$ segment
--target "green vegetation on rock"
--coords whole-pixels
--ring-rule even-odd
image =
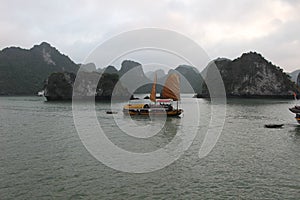
[[[52,47],[47,43],[44,42],[39,45],[35,45],[34,47],[29,50],[19,48],[15,47],[6,48],[0,51],[0,95],[31,95],[35,94],[43,88],[44,82],[51,73],[57,72],[61,72],[65,71],[72,72],[76,73],[79,67],[68,57],[62,54],[56,49]]]
[[[213,62],[209,64],[205,71],[205,80],[208,81],[213,82],[214,75],[211,71],[213,65],[216,65],[219,70],[221,76],[223,80],[226,92],[227,97],[277,97],[281,98],[292,97],[293,92],[300,93],[299,89],[286,73],[284,73],[282,69],[274,65],[259,54],[254,52],[248,52],[250,53],[245,53],[240,57],[232,61],[225,59],[218,59]],[[203,92],[200,96],[209,97],[209,92],[205,83],[204,85]]]
[[[129,99],[131,95],[120,83],[118,83],[119,78],[117,74],[106,74],[108,73],[101,74],[97,72],[89,72],[81,71],[80,74],[80,80],[76,80],[76,84],[74,87],[76,76],[74,73],[63,72],[55,73],[51,74],[47,80],[44,89],[46,97],[48,101],[63,100],[71,100],[73,96],[73,88],[76,87],[76,98],[83,98],[95,97],[96,100],[109,100],[112,98],[112,94],[116,99]],[[101,79],[98,81],[99,77]]]

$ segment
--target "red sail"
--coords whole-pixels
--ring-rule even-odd
[[[164,98],[173,99],[175,101],[179,101],[180,99],[180,76],[178,74],[174,73],[174,74],[169,75],[166,81],[162,91],[162,97]]]

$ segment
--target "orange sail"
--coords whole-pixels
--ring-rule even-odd
[[[174,73],[169,75],[166,81],[162,91],[162,97],[164,98],[173,99],[175,101],[179,101],[180,99],[180,76],[178,74]]]
[[[154,83],[153,83],[151,92],[150,96],[150,100],[154,102],[156,102],[156,88],[157,76],[155,73],[155,76]]]

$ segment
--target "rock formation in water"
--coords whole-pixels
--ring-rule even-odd
[[[146,76],[144,72],[141,64],[137,62],[129,60],[124,60],[121,65],[121,69],[118,72],[121,81],[124,86],[125,87],[132,93],[148,93],[151,91],[152,85],[152,81],[154,80],[149,80]]]
[[[83,99],[91,97],[95,97],[96,100],[109,100],[113,97],[117,99],[129,99],[131,95],[118,81],[119,79],[117,74],[108,74],[106,73],[100,74],[96,72],[86,72],[82,71],[80,74],[81,79],[76,81],[76,86],[74,84],[76,77],[74,73],[63,72],[55,73],[51,74],[46,81],[44,89],[45,95],[48,101],[65,100],[71,100],[73,95],[73,90],[75,86],[76,88],[76,98],[80,98]],[[100,81],[98,80],[101,75]]]
[[[223,80],[226,92],[227,97],[265,97],[292,98],[293,92],[300,93],[298,88],[295,83],[291,81],[289,76],[280,68],[274,65],[259,54],[254,52],[248,52],[250,53],[245,53],[240,57],[232,61],[227,59],[218,59],[213,62],[209,64],[205,71],[205,80],[213,79],[214,75],[210,72],[212,64],[215,64],[219,70],[221,76]],[[206,84],[204,84],[203,91],[199,96],[208,97],[209,93]]]
[[[94,63],[88,63],[86,64],[81,64],[80,67],[81,71],[92,72],[96,72],[97,71],[96,66]]]
[[[181,89],[183,93],[201,93],[202,91],[203,80],[201,75],[197,68],[191,66],[185,65],[179,65],[175,70],[180,73],[181,79]]]
[[[151,80],[154,80],[155,74],[157,77],[157,79],[159,79],[167,75],[165,74],[164,70],[160,69],[157,70],[153,71],[149,71],[145,73],[146,77]]]
[[[70,99],[70,89],[74,81],[74,74],[78,71],[79,65],[74,63],[70,58],[62,54],[48,43],[44,42],[28,50],[15,47],[6,48],[0,51],[0,95],[32,95],[43,89],[46,79],[48,78],[46,87],[49,90],[45,92],[55,99]],[[218,59],[213,62],[218,68],[224,81],[227,97],[285,97],[290,96],[293,92],[300,93],[298,87],[293,83],[288,75],[280,68],[265,59],[258,53],[251,52],[244,54],[239,58],[232,61],[227,59]],[[112,90],[111,86],[115,84],[115,79],[111,76],[118,76],[124,79],[124,87],[129,88],[130,93],[149,93],[152,87],[153,78],[149,79],[145,74],[141,64],[134,61],[124,60],[119,71],[114,66],[109,66],[103,69],[97,69],[93,63],[83,65],[83,71],[92,74],[99,72],[110,75],[109,77],[103,76],[108,87],[107,91],[104,85],[102,89],[97,91],[97,95],[102,98],[108,98]],[[181,75],[181,92],[197,92],[199,96],[208,97],[209,92],[198,71],[193,67],[185,65],[181,65],[168,73],[175,71]],[[166,76],[160,77],[159,75],[158,80],[157,92],[160,92]],[[210,65],[201,74],[207,74],[208,81],[212,77],[209,73]],[[295,72],[292,76],[295,83],[299,73]],[[142,87],[136,88],[131,92],[130,88],[134,88],[137,84]],[[120,89],[120,93],[126,90]],[[154,77],[151,72],[149,76]],[[300,86],[300,77],[298,84]]]
[[[113,66],[109,66],[104,69],[104,73],[111,74],[118,74],[118,70]]]
[[[297,80],[298,76],[299,76],[300,70],[298,70],[300,69],[296,70],[288,74],[291,78],[291,80],[295,82],[296,84]]]
[[[48,101],[57,100],[71,100],[72,98],[73,85],[76,77],[77,76],[73,73],[63,72],[65,73],[59,72],[50,75],[46,81],[45,87],[44,90],[44,94]]]
[[[300,74],[299,72],[296,80],[296,84],[299,88],[300,86]]]
[[[296,70],[294,71],[290,73],[289,72],[289,76],[290,76],[292,81],[296,83],[297,86],[300,87],[300,70]]]
[[[31,95],[35,94],[43,88],[44,82],[48,76],[52,73],[57,72],[61,72],[66,71],[75,73],[78,69],[78,65],[73,62],[70,58],[62,54],[55,48],[51,46],[48,43],[44,42],[39,45],[36,45],[32,48],[28,50],[17,47],[12,47],[6,48],[0,51],[0,95]]]

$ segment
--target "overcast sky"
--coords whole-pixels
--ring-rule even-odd
[[[232,59],[240,56],[243,52],[256,51],[275,64],[281,66],[286,71],[292,71],[300,67],[300,0],[184,0],[180,1],[158,0],[138,0],[100,1],[78,0],[70,1],[66,0],[60,1],[54,0],[50,1],[30,0],[0,0],[0,49],[10,46],[19,46],[25,48],[30,48],[34,45],[46,41],[78,63],[83,62],[84,58],[98,45],[113,35],[134,29],[146,27],[153,27],[164,28],[180,32],[194,40],[206,51],[210,58],[225,57]]]

